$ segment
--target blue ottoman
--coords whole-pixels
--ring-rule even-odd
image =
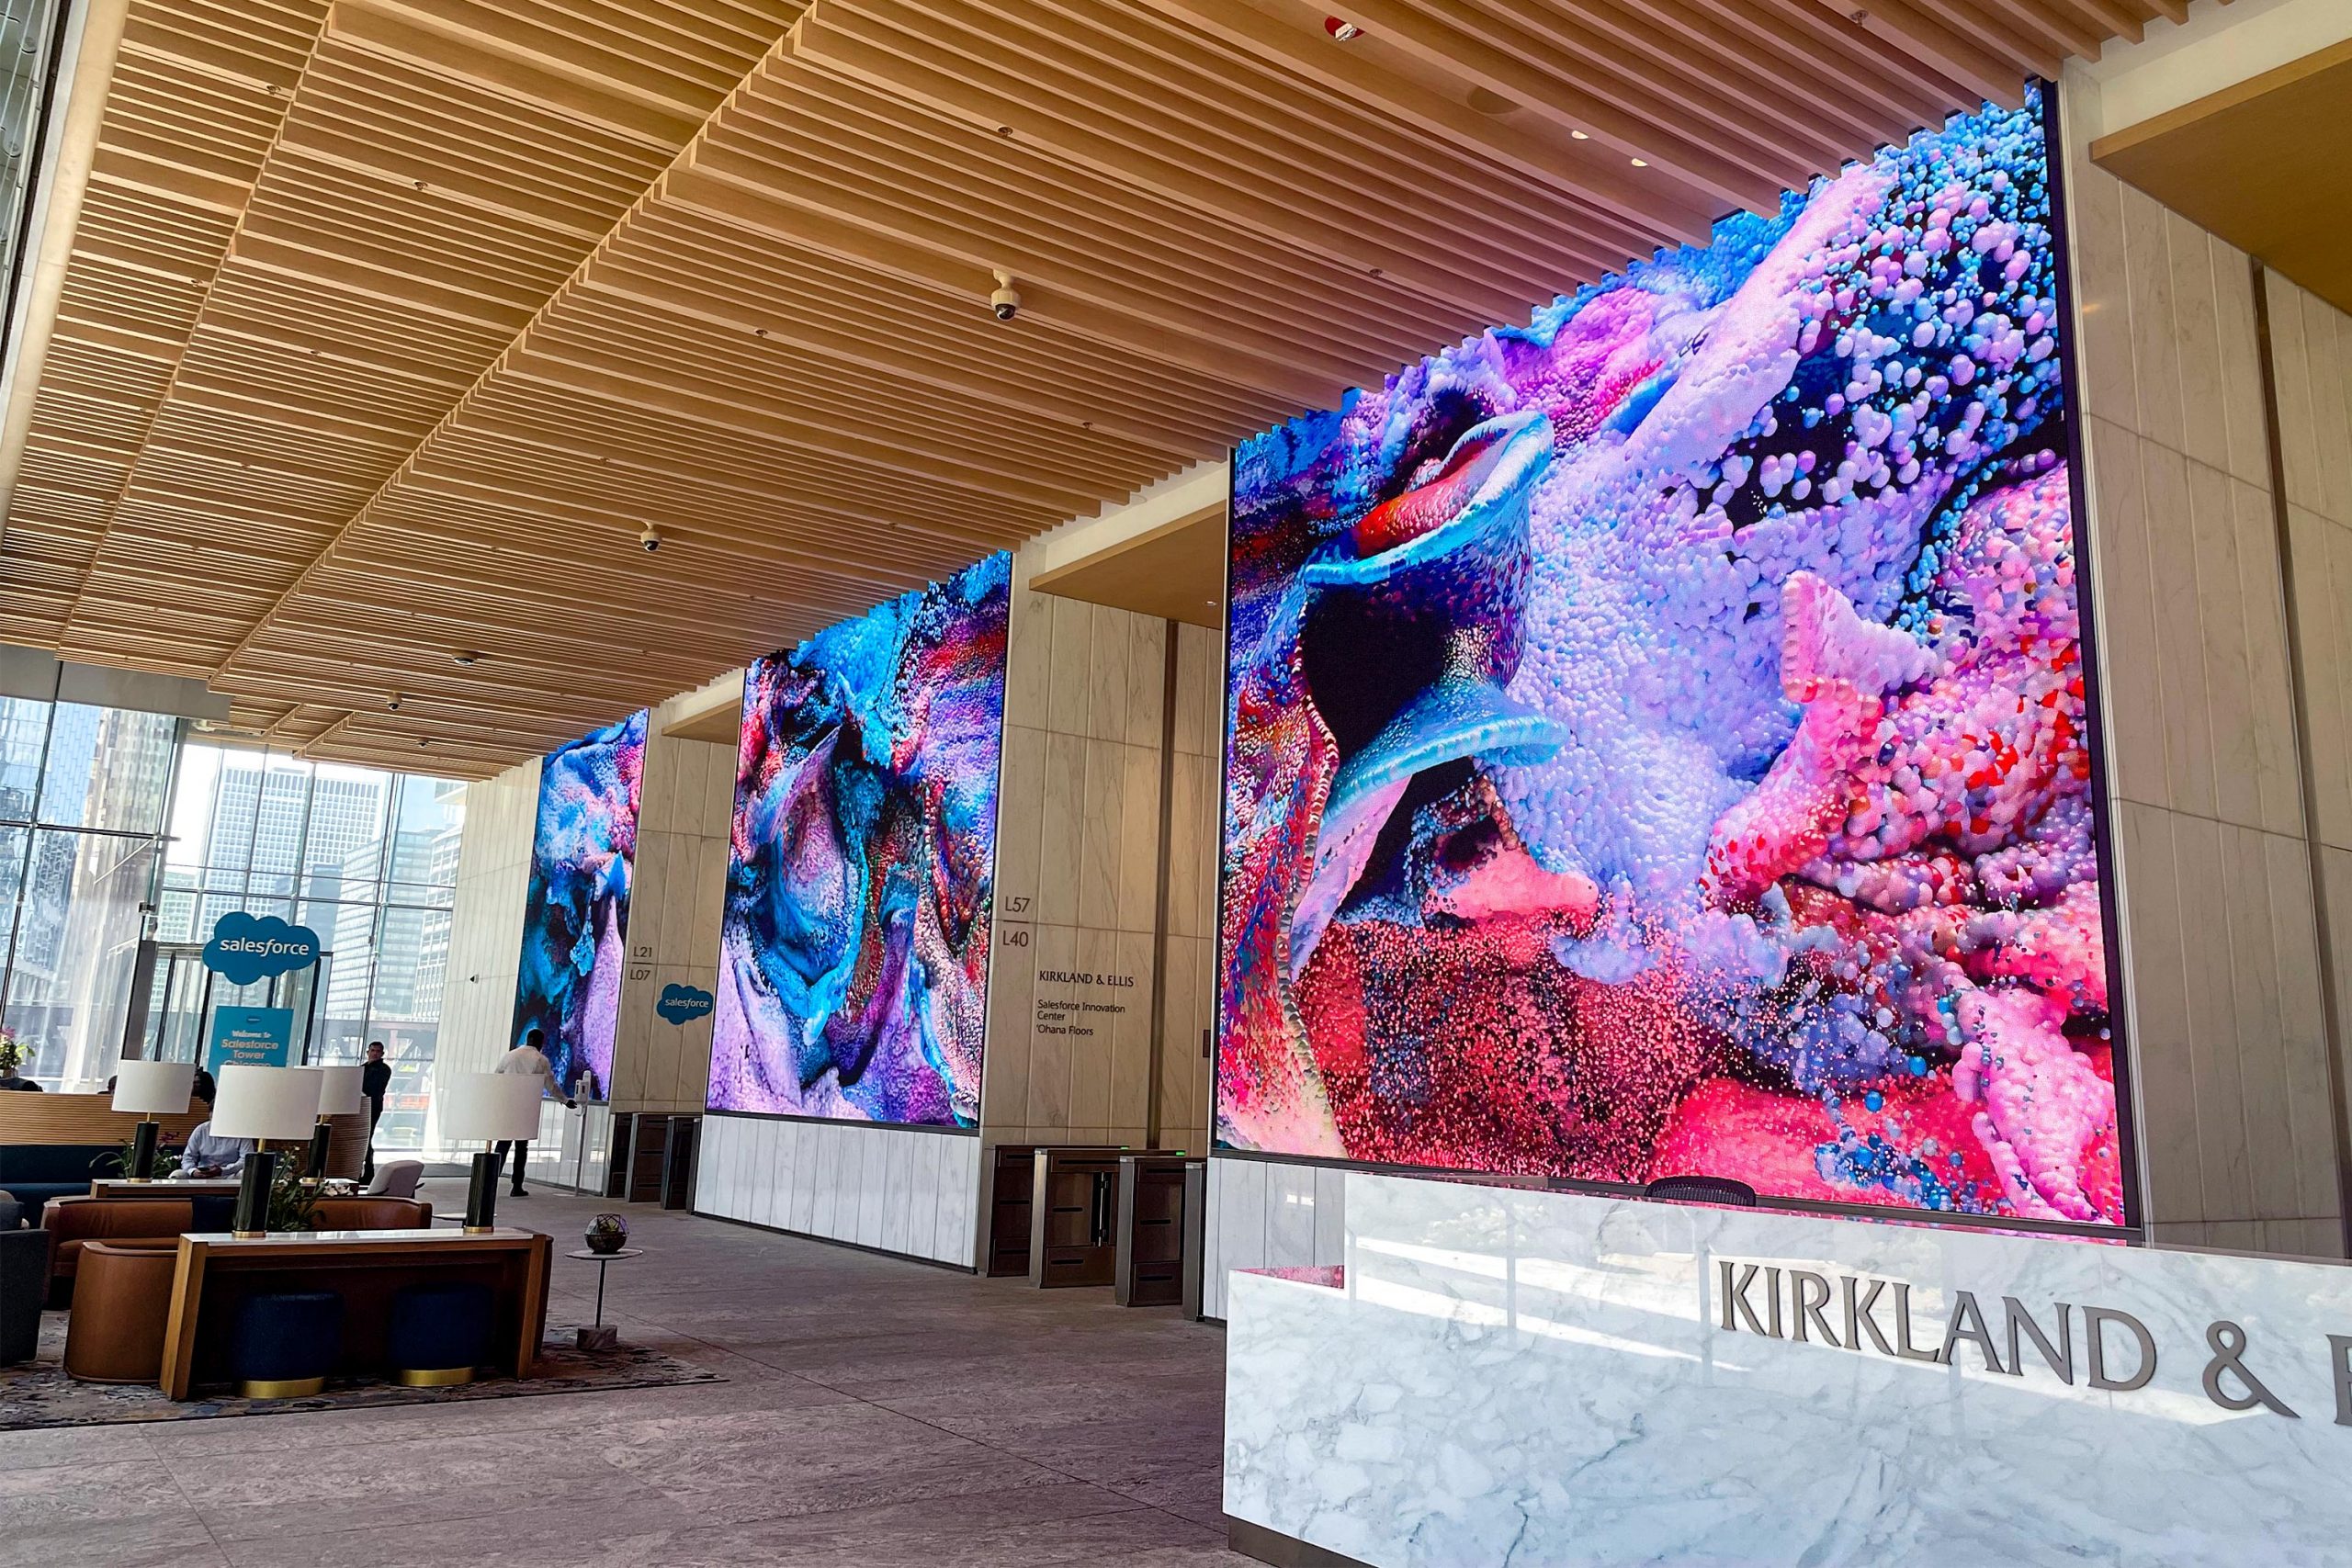
[[[338,1295],[323,1292],[262,1294],[246,1298],[238,1311],[231,1337],[229,1365],[243,1396],[256,1399],[305,1398],[321,1393],[340,1357],[342,1303]]]
[[[489,1359],[492,1315],[492,1292],[489,1286],[476,1281],[409,1285],[394,1295],[388,1325],[387,1351],[393,1380],[406,1387],[451,1387],[472,1382],[477,1368]]]

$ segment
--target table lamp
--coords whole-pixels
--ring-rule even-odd
[[[193,1063],[175,1063],[126,1058],[118,1062],[111,1104],[114,1111],[139,1113],[141,1117],[135,1129],[129,1179],[141,1182],[152,1180],[155,1162],[159,1131],[158,1116],[182,1114],[188,1109],[196,1068]]]
[[[310,1069],[320,1074],[320,1091],[317,1108],[317,1122],[312,1134],[307,1174],[315,1180],[325,1178],[331,1131],[328,1118],[338,1115],[356,1115],[364,1111],[363,1068],[357,1065],[337,1065]]]
[[[450,1144],[527,1140],[537,1136],[541,1098],[541,1079],[518,1074],[470,1073],[447,1076],[439,1084],[441,1134]],[[464,1230],[474,1235],[492,1230],[499,1163],[493,1148],[487,1147],[472,1156],[471,1177]]]
[[[300,1143],[315,1124],[322,1089],[312,1069],[232,1063],[218,1072],[218,1094],[210,1118],[211,1132],[221,1138],[255,1140],[257,1149],[245,1158],[232,1224],[233,1234],[248,1239],[266,1234],[270,1192],[275,1174],[276,1156],[266,1148],[269,1142]]]

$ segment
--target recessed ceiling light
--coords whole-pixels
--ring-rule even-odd
[[[1589,140],[1589,134],[1580,130],[1575,130],[1571,131],[1572,139],[1578,141]]]
[[[1639,157],[1635,157],[1631,160],[1633,166],[1643,168],[1649,166],[1647,161]]]
[[[453,654],[454,662],[462,667],[470,667],[478,663],[482,656],[477,652],[469,650],[461,650]]]

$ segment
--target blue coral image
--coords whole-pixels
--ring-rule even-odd
[[[517,1044],[534,1026],[544,1032],[546,1053],[566,1090],[595,1099],[608,1096],[623,968],[648,715],[642,710],[548,754],[542,767],[513,1033]]]
[[[756,661],[747,674],[708,1100],[718,1109],[935,1126],[978,1124],[1011,581],[1011,557],[998,554],[949,580],[828,628],[793,651]]]
[[[1767,1194],[2103,1224],[2126,1221],[2079,582],[2051,150],[2037,101],[1969,113],[1788,197],[1775,215],[1725,218],[1706,244],[1665,253],[1246,444],[1234,466],[1216,1122],[1227,1147],[1633,1183],[1685,1172],[1737,1177]]]

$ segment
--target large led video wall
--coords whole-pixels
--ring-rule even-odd
[[[1248,444],[1235,457],[1216,1129],[1227,1148],[1631,1183],[1692,1172],[1736,1177],[1771,1195],[2094,1224],[2126,1222],[2075,536],[2050,143],[2036,103],[1967,115],[1786,199],[1778,216],[1725,219],[1706,245],[1660,255]]]
[[[535,1026],[545,1034],[544,1049],[566,1091],[594,1099],[608,1098],[623,969],[648,714],[642,710],[548,754],[542,765],[513,1031],[515,1044]]]
[[[1011,557],[998,554],[950,580],[829,628],[793,651],[756,661],[747,674],[707,1100],[712,1109],[943,1127],[978,1125],[1010,605]]]

